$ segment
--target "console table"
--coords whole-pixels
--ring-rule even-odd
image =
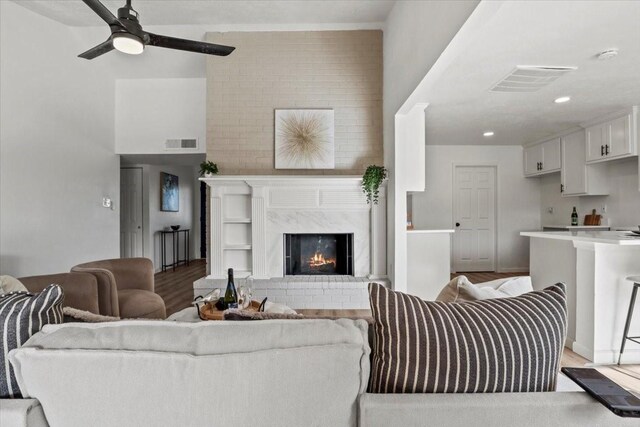
[[[160,230],[161,248],[161,255],[162,271],[165,272],[168,267],[172,267],[174,271],[177,265],[184,264],[189,265],[190,253],[190,247],[189,243],[190,239],[189,229],[180,229],[178,230]],[[171,235],[171,239],[172,259],[172,263],[167,264],[166,255],[166,239],[167,235]],[[179,259],[179,246],[181,233],[183,237],[184,257]]]

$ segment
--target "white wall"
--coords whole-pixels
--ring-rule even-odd
[[[115,82],[115,133],[116,141],[115,150],[117,154],[167,154],[172,152],[165,149],[165,139],[197,138],[198,148],[189,152],[206,153],[206,78],[163,78],[161,79],[120,79]]]
[[[518,235],[523,230],[535,230],[540,228],[540,189],[538,181],[524,178],[522,170],[522,146],[448,146],[426,145],[426,191],[419,193],[413,193],[413,222],[416,229],[454,229],[453,208],[453,172],[454,164],[474,165],[497,165],[497,242],[498,250],[497,271],[527,271],[529,266],[529,239]]]
[[[0,6],[0,195],[0,274],[19,276],[63,272],[76,263],[119,256],[119,159],[114,153],[114,86],[106,67],[76,57],[78,53],[87,49],[86,42],[68,27],[33,13],[11,2],[1,1]],[[102,196],[109,196],[115,200],[115,211],[101,207]]]
[[[399,109],[425,76],[477,5],[478,1],[439,2],[397,1],[385,23],[383,42],[383,103],[384,165],[389,170],[390,180],[388,198],[387,225],[388,239],[387,272],[395,286],[404,290],[406,273],[406,263],[395,270],[395,260],[406,260],[406,234],[403,229],[405,225],[406,206],[404,190],[396,173],[402,170],[397,168],[396,151],[401,148],[395,145],[395,116]]]
[[[609,187],[609,196],[571,197],[561,197],[559,190],[560,186],[560,174],[547,175],[539,178],[541,189],[541,198],[540,209],[542,221],[542,225],[554,225],[569,224],[572,208],[576,205],[581,223],[586,215],[596,208],[599,214],[601,206],[606,205],[607,211],[604,215],[603,221],[608,220],[611,227],[622,226],[640,226],[640,194],[638,190],[638,161],[634,158],[609,162],[607,166],[607,176]],[[554,214],[547,213],[549,206],[554,208]]]
[[[194,175],[194,167],[188,166],[170,166],[144,165],[143,170],[143,187],[146,183],[148,197],[147,202],[143,202],[143,209],[148,212],[148,226],[145,232],[145,249],[145,255],[153,260],[157,272],[161,267],[161,247],[159,231],[171,225],[179,225],[184,229],[190,229],[190,259],[198,257],[193,247],[199,240],[199,236],[194,228],[196,215],[200,215],[194,211],[194,199],[199,198],[199,182],[196,182]],[[161,171],[179,176],[179,185],[180,199],[178,212],[161,212],[161,188],[160,175]],[[171,237],[167,236],[167,262],[172,263]],[[183,258],[183,240],[180,240],[179,250],[180,258]]]

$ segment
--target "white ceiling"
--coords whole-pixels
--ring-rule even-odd
[[[309,0],[261,1],[179,0],[133,0],[132,7],[140,13],[141,24],[146,25],[215,25],[256,24],[335,24],[360,23],[383,23],[396,1],[385,0]],[[102,21],[81,0],[14,0],[19,4],[35,12],[70,26],[92,26],[101,25]],[[101,2],[115,14],[117,9],[125,4],[125,0],[104,0]]]
[[[518,145],[539,140],[575,127],[588,120],[640,103],[640,1],[538,1],[520,2],[514,1],[503,4],[495,15],[475,35],[473,43],[454,59],[428,95],[427,122],[427,144],[446,145],[478,144],[501,145]],[[579,70],[567,74],[536,93],[500,93],[490,92],[491,87],[509,73],[517,65],[550,65],[577,66]],[[619,48],[619,57],[608,61],[598,61],[593,55],[608,48]],[[553,99],[563,95],[572,96],[571,102],[564,104],[554,104]],[[495,131],[495,137],[485,139],[481,134],[487,130]]]

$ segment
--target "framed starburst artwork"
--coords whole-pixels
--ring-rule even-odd
[[[275,114],[275,169],[335,169],[334,150],[334,109],[276,109]]]

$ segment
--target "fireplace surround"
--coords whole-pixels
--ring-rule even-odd
[[[251,276],[255,298],[268,297],[270,301],[279,302],[294,308],[368,308],[367,282],[372,281],[386,282],[386,181],[380,186],[379,204],[368,204],[361,189],[362,177],[338,175],[308,176],[281,175],[277,176],[220,176],[200,179],[210,186],[210,274],[194,283],[194,295],[201,295],[217,287],[225,288],[227,268],[233,267],[238,281]],[[341,235],[343,250],[348,251],[347,262],[343,265],[336,260],[335,271],[326,254],[316,256],[316,250],[302,258],[309,260],[314,257],[313,264],[319,271],[303,271],[286,274],[286,238],[287,234]]]

